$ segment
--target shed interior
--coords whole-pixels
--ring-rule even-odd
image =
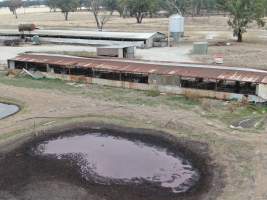
[[[176,87],[204,90],[210,90],[214,91],[223,92],[233,93],[247,95],[255,95],[257,90],[257,83],[246,82],[225,80],[206,79],[198,77],[183,77],[175,75],[171,76],[130,72],[125,72],[92,68],[88,67],[70,66],[52,65],[39,63],[15,61],[15,69],[22,69],[24,68],[28,70],[35,71],[48,72],[52,72],[56,74],[69,75],[83,76],[87,77],[105,79],[109,80],[130,82],[148,84],[178,86]]]

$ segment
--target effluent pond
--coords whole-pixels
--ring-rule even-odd
[[[19,111],[19,107],[15,105],[0,103],[0,120],[10,116],[18,112]]]
[[[121,199],[151,199],[168,199],[175,198],[180,195],[184,196],[198,185],[201,179],[201,174],[189,158],[186,158],[183,153],[178,151],[175,144],[171,144],[169,149],[168,142],[152,135],[143,137],[140,133],[136,138],[134,133],[118,133],[114,130],[86,130],[74,132],[70,131],[66,133],[47,136],[31,141],[15,152],[15,156],[11,154],[4,163],[10,166],[12,162],[17,163],[15,167],[7,169],[3,166],[0,172],[12,188],[16,188],[16,184],[19,178],[22,182],[17,186],[32,184],[32,176],[38,182],[43,179],[62,180],[81,186],[97,193],[106,194],[104,199],[115,199],[121,197]],[[4,180],[2,179],[3,186],[8,190],[9,188],[8,184],[4,184]],[[7,176],[12,173],[17,173],[17,176]],[[27,189],[31,188],[27,185]]]
[[[34,151],[37,154],[44,156],[52,156],[57,158],[55,159],[70,159],[77,162],[83,177],[89,180],[93,178],[97,182],[107,184],[111,182],[128,183],[134,182],[136,184],[145,181],[151,182],[159,185],[162,187],[169,188],[174,192],[186,192],[191,186],[193,180],[198,180],[198,173],[194,170],[189,162],[175,155],[163,148],[148,145],[139,141],[132,141],[118,137],[103,135],[100,133],[95,133],[77,136],[67,137],[62,137],[39,144]]]

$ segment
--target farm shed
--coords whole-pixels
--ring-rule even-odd
[[[42,38],[62,38],[79,39],[100,40],[116,41],[135,42],[142,42],[143,44],[143,48],[152,48],[154,44],[154,42],[157,42],[167,37],[163,33],[157,32],[146,32],[142,33],[126,32],[116,32],[94,31],[82,31],[62,30],[35,30],[29,33],[25,33],[25,36],[30,37],[34,37],[32,36],[37,35]],[[16,30],[2,30],[4,29],[0,30],[0,36],[20,36],[20,33]]]
[[[201,97],[207,97],[228,100],[232,99],[241,100],[246,100],[252,102],[267,102],[267,71],[245,68],[220,66],[186,63],[171,63],[139,61],[124,60],[101,58],[83,58],[62,56],[36,55],[23,54],[13,59],[8,60],[8,68],[11,70],[20,69],[35,70],[40,71],[49,78],[60,78],[65,80],[78,81],[83,81],[87,83],[91,83],[111,86],[144,90],[156,90],[163,92],[177,94],[190,94]]]

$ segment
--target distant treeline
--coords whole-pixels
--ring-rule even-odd
[[[237,37],[239,42],[243,41],[243,35],[247,30],[249,24],[256,21],[260,28],[265,25],[265,21],[263,19],[267,12],[267,0],[23,0],[7,0],[0,3],[0,7],[8,7],[15,17],[18,18],[16,10],[21,7],[35,6],[40,5],[46,5],[49,7],[51,12],[60,10],[64,14],[65,20],[69,20],[69,13],[75,12],[85,8],[85,12],[91,12],[96,21],[96,25],[99,30],[102,30],[104,26],[110,19],[114,12],[118,12],[122,18],[131,17],[135,17],[137,23],[142,23],[143,19],[147,17],[154,17],[163,16],[167,17],[173,14],[177,14],[185,16],[193,16],[191,17],[219,14],[223,14],[229,16],[228,24],[233,30],[233,34]]]
[[[47,4],[47,0],[25,0],[27,1],[22,1],[23,3],[23,7],[38,6],[42,5],[46,5]],[[7,0],[5,1],[0,2],[0,7],[9,7],[9,3],[11,2]]]
[[[188,15],[197,16],[211,14],[215,14],[222,13],[221,0],[140,0],[81,0],[65,0],[66,4],[75,2],[79,8],[86,7],[92,3],[101,5],[103,7],[107,7],[107,9],[114,9],[120,12],[126,11],[129,5],[134,6],[139,4],[143,8],[147,9],[147,14],[151,15],[159,11],[167,11],[166,13],[172,14],[177,12],[183,15]],[[46,5],[53,9],[55,4],[56,4],[57,0],[5,0],[0,3],[0,7],[9,7],[10,4],[20,4],[17,2],[21,2],[23,8],[24,7],[35,6]]]

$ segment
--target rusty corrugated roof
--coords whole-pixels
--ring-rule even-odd
[[[226,80],[267,84],[267,71],[253,69],[243,68],[239,68],[220,66],[216,66],[199,64],[175,63],[165,63],[167,64],[160,63],[140,61],[132,61],[118,60],[103,58],[85,58],[62,56],[41,55],[29,54],[24,54],[10,60],[18,61],[38,63],[57,65],[69,67],[72,66],[88,68],[92,68],[100,70],[121,71],[121,72],[149,74],[170,75],[174,75],[186,77],[209,78],[207,79]]]

